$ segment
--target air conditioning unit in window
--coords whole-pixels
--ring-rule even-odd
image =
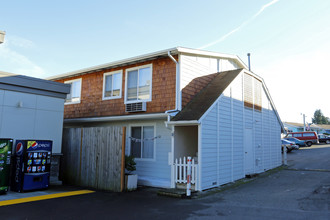
[[[146,102],[139,102],[137,103],[132,103],[126,104],[126,112],[141,112],[146,111]]]

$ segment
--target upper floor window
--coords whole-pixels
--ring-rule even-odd
[[[262,111],[262,82],[251,75],[250,75],[246,73],[244,75],[244,106],[255,110]]]
[[[152,87],[152,65],[144,65],[146,66],[142,66],[135,68],[131,68],[126,70],[126,86],[125,99],[125,103],[132,103],[142,101],[151,101]]]
[[[71,86],[70,93],[68,94],[67,95],[65,102],[65,104],[71,104],[80,103],[81,91],[81,87],[82,79],[80,78],[81,79],[77,79],[63,82],[66,84],[70,84]]]
[[[121,98],[122,79],[122,71],[116,71],[114,72],[105,73],[104,75],[103,84],[103,99],[110,99]]]

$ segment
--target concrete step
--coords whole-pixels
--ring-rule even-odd
[[[191,196],[189,197],[186,196],[186,190],[184,189],[160,189],[157,193],[157,195],[161,196],[165,196],[177,198],[190,198],[197,192],[195,191],[191,191]]]

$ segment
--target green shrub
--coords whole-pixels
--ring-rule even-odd
[[[125,155],[125,169],[129,175],[130,174],[132,174],[130,173],[136,170],[136,161],[135,163],[134,158],[131,154],[130,156]]]

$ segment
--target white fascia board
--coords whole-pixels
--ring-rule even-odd
[[[224,58],[233,59],[237,61],[241,66],[243,68],[248,69],[247,65],[236,55],[226,54],[214,52],[202,50],[197,49],[193,49],[181,47],[177,47],[178,52],[182,53],[193,54],[205,56],[220,58]]]
[[[155,119],[167,119],[168,115],[169,114],[163,113],[157,113],[155,114],[150,114],[130,115],[117,116],[99,117],[82,118],[64,119],[64,123],[84,123],[103,122],[119,121],[132,120],[136,120]]]
[[[199,121],[195,120],[190,120],[188,121],[174,121],[164,122],[168,125],[181,126],[199,125],[200,124]]]
[[[148,59],[159,56],[166,56],[168,55],[168,51],[170,51],[173,53],[177,52],[177,48],[175,47],[176,48],[172,48],[164,50],[146,54],[116,61],[103,64],[87,68],[82,69],[75,71],[70,72],[46,78],[48,80],[54,80],[73,76],[93,71],[107,68],[111,68],[113,66],[128,64],[128,63],[135,62],[146,59]]]
[[[103,69],[110,68],[113,66],[123,65],[128,64],[133,62],[137,62],[143,60],[153,58],[159,56],[167,56],[168,52],[170,51],[173,55],[179,53],[184,53],[200,55],[221,58],[227,58],[236,60],[241,66],[243,68],[248,69],[248,68],[245,64],[239,57],[235,55],[225,54],[214,52],[195,49],[186,48],[182,47],[176,47],[172,48],[155,52],[142,55],[116,61],[103,64],[74,71],[66,73],[53,76],[46,78],[48,80],[53,80],[70,77],[89,72]]]

